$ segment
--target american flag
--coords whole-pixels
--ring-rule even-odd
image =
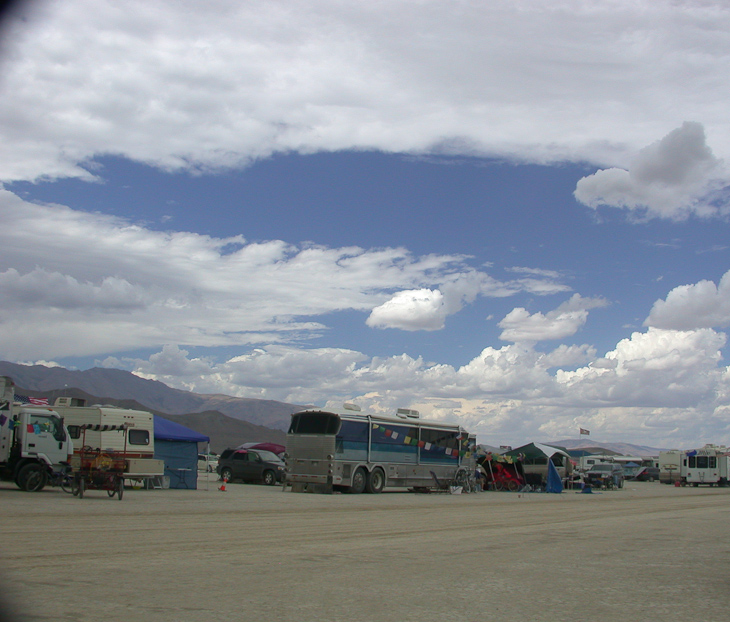
[[[33,405],[49,405],[49,398],[41,398],[25,396],[26,395],[15,394],[15,401],[22,404]]]

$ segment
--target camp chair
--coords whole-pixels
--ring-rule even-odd
[[[451,482],[445,482],[439,479],[433,471],[429,471],[434,481],[436,486],[434,491],[443,492],[450,492]]]

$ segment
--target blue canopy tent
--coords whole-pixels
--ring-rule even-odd
[[[210,438],[175,422],[167,420],[155,415],[154,421],[155,452],[153,457],[164,461],[165,467],[165,475],[169,477],[170,488],[178,488],[197,489],[198,442],[209,442]]]

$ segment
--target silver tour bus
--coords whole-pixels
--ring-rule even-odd
[[[474,450],[476,446],[476,438],[457,425],[421,420],[417,411],[399,408],[395,417],[360,414],[357,406],[346,404],[344,409],[351,412],[336,413],[320,410],[306,410],[293,414],[287,435],[285,459],[286,465],[286,478],[285,487],[290,486],[293,491],[332,492],[336,490],[352,493],[381,493],[385,487],[431,488],[454,480],[459,470],[472,474],[475,468]]]

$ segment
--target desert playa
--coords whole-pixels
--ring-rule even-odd
[[[0,514],[3,518],[1,579],[5,603],[18,621],[62,620],[119,622],[150,620],[162,622],[246,620],[366,622],[448,620],[588,621],[592,620],[726,621],[730,604],[727,522],[730,488],[677,488],[657,483],[628,482],[624,489],[597,494],[483,493],[464,495],[387,492],[380,495],[322,495],[282,492],[281,488],[229,483],[224,493],[201,475],[200,490],[127,490],[122,501],[108,498],[104,491],[90,491],[83,500],[51,488],[35,494],[23,493],[10,483],[0,484]]]

